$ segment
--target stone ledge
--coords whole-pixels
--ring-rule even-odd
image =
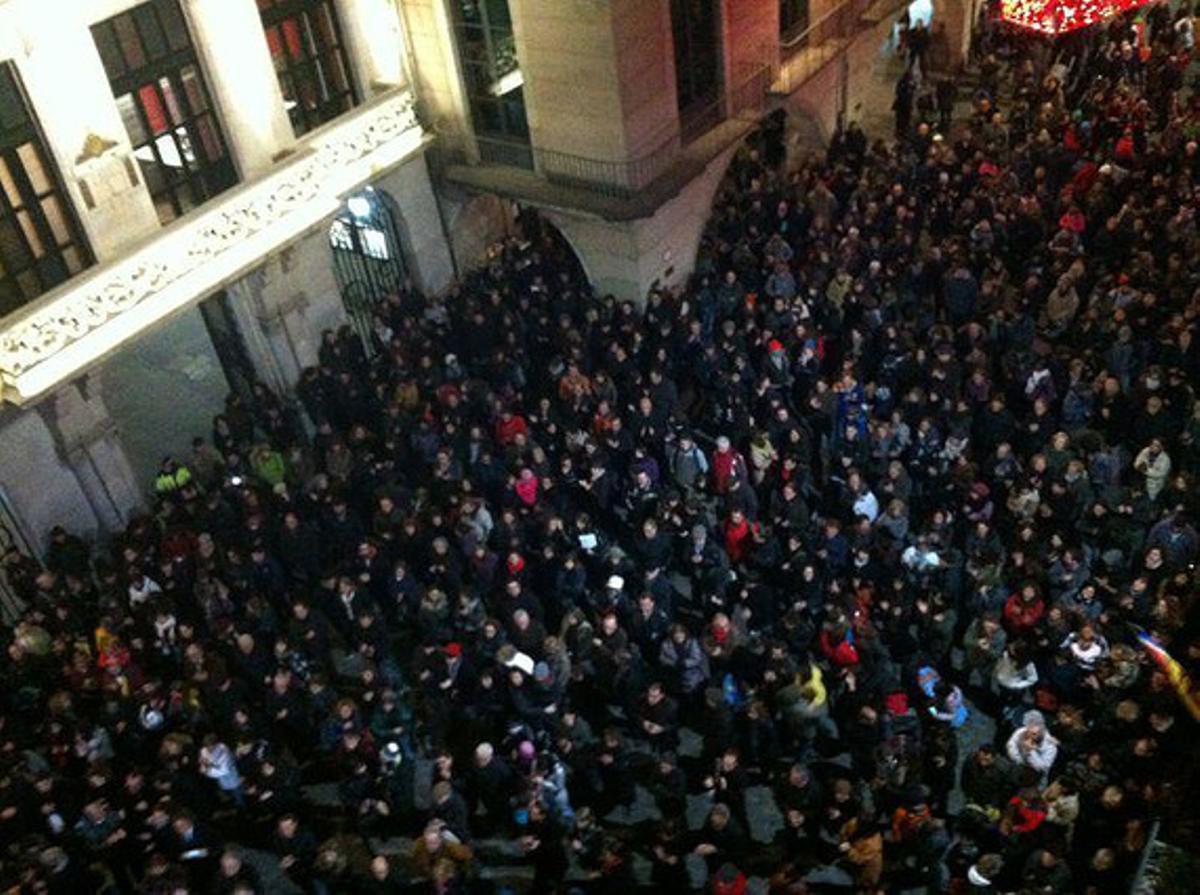
[[[629,196],[614,196],[580,185],[572,185],[551,180],[535,172],[511,166],[450,164],[442,174],[447,181],[478,192],[489,192],[543,207],[585,212],[610,221],[629,221],[651,217],[664,204],[679,195],[686,185],[702,173],[709,163],[732,144],[742,139],[758,125],[756,120],[735,117],[725,120],[685,146],[667,170],[643,189]]]

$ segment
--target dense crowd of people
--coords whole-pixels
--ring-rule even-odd
[[[11,549],[2,570],[27,609],[7,637],[0,691],[0,881],[7,892],[260,893],[264,859],[305,893],[474,892],[504,884],[503,864],[532,866],[511,885],[546,892],[745,891],[748,877],[766,877],[770,891],[1119,892],[1129,885],[1154,823],[1197,794],[1186,756],[1196,724],[1134,637],[1145,629],[1191,670],[1200,662],[1200,615],[1193,597],[1200,446],[1196,291],[1200,270],[1200,104],[1186,82],[1194,41],[1190,15],[1159,6],[1054,46],[987,27],[977,50],[983,77],[967,118],[951,122],[939,103],[913,103],[893,142],[871,141],[852,123],[818,156],[792,152],[770,131],[738,154],[720,194],[688,289],[652,291],[644,306],[594,296],[567,248],[533,218],[448,295],[396,294],[364,332],[330,333],[290,401],[261,386],[234,397],[190,455],[166,460],[154,485],[157,506],[102,550],[55,528],[42,564]]]

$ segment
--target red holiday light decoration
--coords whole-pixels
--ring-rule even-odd
[[[1127,11],[1146,5],[1151,0],[1001,0],[1001,18],[1014,25],[1049,35],[1061,34],[1101,22]]]

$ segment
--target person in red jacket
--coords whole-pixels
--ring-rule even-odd
[[[736,564],[743,562],[748,556],[752,548],[753,540],[752,536],[754,527],[741,510],[734,510],[726,521],[724,527],[724,547],[731,563]]]
[[[1012,594],[1005,603],[1003,614],[1005,625],[1011,635],[1016,636],[1030,633],[1045,614],[1046,606],[1035,585],[1027,582],[1021,590]]]
[[[909,796],[904,804],[896,808],[892,816],[892,841],[898,846],[911,846],[928,828],[934,819],[931,809],[919,787],[914,787],[914,791]]]
[[[827,625],[822,629],[819,639],[819,644],[822,654],[835,665],[841,667],[856,665],[860,659],[851,639],[849,627],[844,624],[840,623],[835,625]]]
[[[532,469],[526,467],[521,470],[512,487],[521,507],[532,508],[537,502],[539,487],[539,481]]]
[[[512,443],[518,435],[525,435],[528,431],[528,426],[526,421],[522,416],[515,414],[510,410],[504,408],[495,424],[495,433],[497,441],[506,446]]]
[[[725,494],[729,490],[731,482],[735,479],[741,480],[745,484],[748,480],[748,473],[746,462],[740,453],[733,448],[729,439],[725,436],[719,436],[716,440],[717,449],[713,456],[713,472],[715,488],[718,494]]]
[[[1001,830],[1007,834],[1020,833],[1033,833],[1047,818],[1046,806],[1036,787],[1029,787],[1022,790],[1010,799],[1004,813],[1001,823]]]
[[[1060,217],[1059,224],[1061,228],[1076,234],[1082,234],[1087,230],[1086,218],[1081,210],[1078,206],[1071,204],[1067,211]]]

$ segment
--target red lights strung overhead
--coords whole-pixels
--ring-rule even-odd
[[[1151,0],[1001,0],[1001,18],[1014,25],[1042,33],[1053,35],[1061,34],[1098,23],[1130,10],[1147,4]]]

